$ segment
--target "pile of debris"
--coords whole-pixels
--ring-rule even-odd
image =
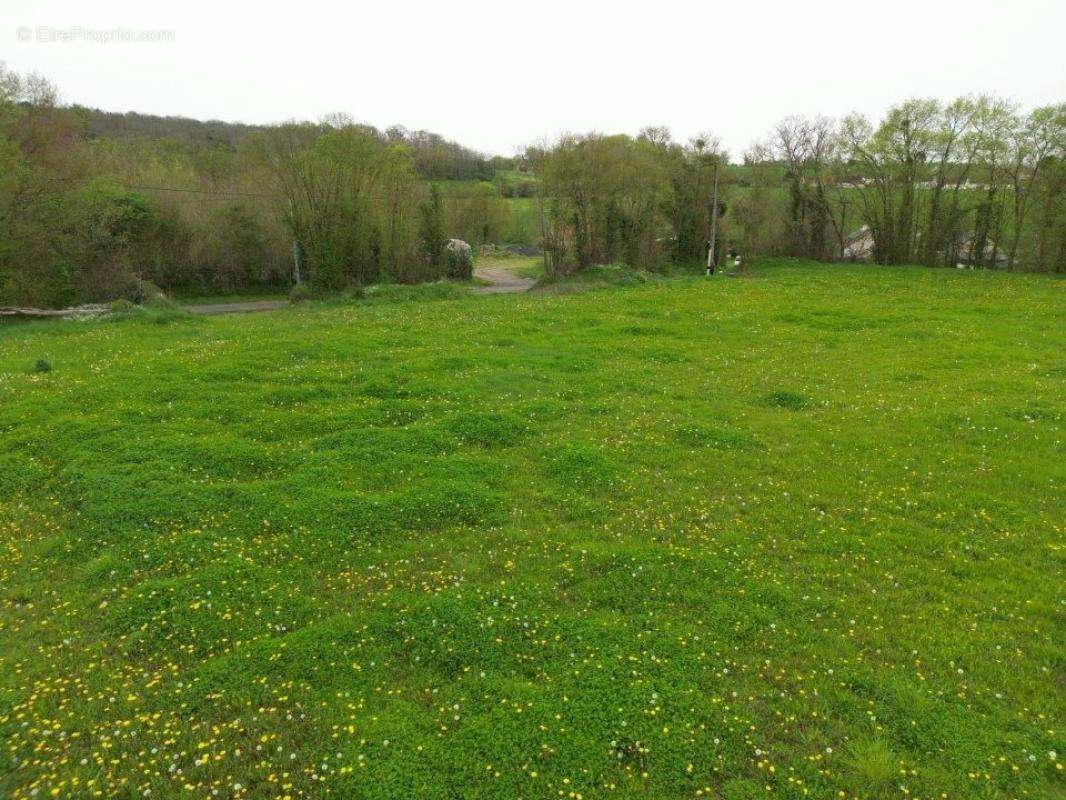
[[[133,276],[121,290],[117,299],[107,304],[87,304],[61,309],[11,306],[0,306],[0,318],[12,318],[29,319],[42,318],[84,320],[98,319],[110,315],[123,315],[139,308],[157,307],[172,308],[177,307],[155,283]]]
[[[97,304],[89,304],[65,309],[46,309],[23,307],[0,307],[0,317],[23,318],[27,319],[38,318],[61,318],[79,320],[87,320],[94,319],[104,316],[110,312],[109,306]]]

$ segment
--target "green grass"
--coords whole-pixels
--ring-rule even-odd
[[[636,286],[644,284],[662,282],[665,278],[664,274],[635,269],[625,265],[605,265],[588,267],[574,274],[561,277],[543,275],[543,260],[538,275],[532,273],[529,277],[539,277],[538,291],[554,293],[568,293],[584,291],[589,289],[628,286]]]
[[[188,294],[176,293],[174,297],[175,301],[183,305],[203,305],[224,304],[268,300],[280,300],[287,299],[289,295],[288,289],[241,292],[213,295]]]
[[[518,264],[512,269],[517,276],[538,280],[542,279],[545,273],[544,266],[544,260],[542,256],[531,256],[527,257],[519,256],[515,256],[511,258],[511,264]]]
[[[89,323],[27,323],[0,329],[0,797],[124,797],[368,798],[1048,798],[1063,797],[1063,400],[1066,342],[1062,280],[1026,275],[779,263],[756,265],[741,279],[668,278],[587,292],[334,305],[313,303],[264,315]]]
[[[471,286],[480,285],[480,281],[474,280],[467,282],[444,280],[430,283],[414,285],[406,284],[376,284],[365,287],[361,293],[363,302],[368,304],[435,300],[451,300],[467,297]]]
[[[475,277],[468,281],[452,280],[441,280],[419,284],[393,284],[383,283],[317,292],[308,287],[307,293],[294,300],[290,292],[289,299],[294,304],[306,304],[311,303],[318,307],[357,305],[362,306],[384,304],[459,299],[469,296],[471,288],[486,283]]]

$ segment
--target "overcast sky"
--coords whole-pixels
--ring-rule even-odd
[[[64,2],[5,0],[0,5],[0,58],[16,71],[39,71],[59,85],[64,101],[109,109],[261,123],[293,118],[314,119],[337,110],[382,128],[394,123],[435,131],[483,151],[510,155],[525,144],[566,131],[635,132],[647,125],[665,125],[682,141],[701,130],[713,130],[736,157],[777,120],[790,113],[842,114],[857,110],[875,117],[891,104],[911,96],[951,97],[985,90],[1014,98],[1025,107],[1066,100],[1066,0],[903,0],[874,4],[846,1],[624,2],[471,0],[356,2],[199,2]],[[93,42],[115,27],[136,38],[142,30],[164,31],[168,42]]]

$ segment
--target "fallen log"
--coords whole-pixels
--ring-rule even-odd
[[[85,319],[95,318],[107,314],[109,309],[104,305],[84,305],[77,307],[62,309],[45,309],[21,307],[0,307],[0,317],[31,318],[52,318]]]

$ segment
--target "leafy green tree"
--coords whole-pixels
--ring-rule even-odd
[[[440,275],[443,249],[447,239],[444,232],[444,209],[442,197],[439,189],[436,184],[431,184],[428,197],[420,203],[420,233],[422,253],[431,274]]]
[[[424,190],[418,181],[408,146],[390,142],[374,131],[339,118],[326,125],[288,124],[274,129],[260,139],[260,152],[288,208],[288,224],[301,250],[307,256],[312,284],[329,290],[350,283],[361,284],[383,277],[406,282],[424,279],[427,267],[420,261],[417,210]]]

